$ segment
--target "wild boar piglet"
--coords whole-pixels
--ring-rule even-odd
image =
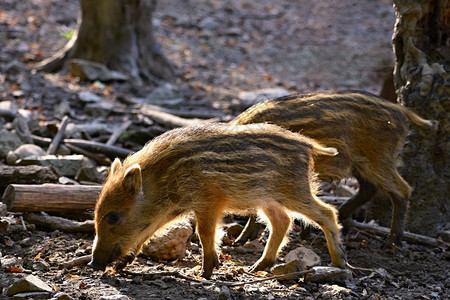
[[[252,270],[262,270],[272,265],[292,223],[291,212],[299,213],[320,227],[324,232],[332,262],[335,266],[344,267],[344,254],[341,246],[339,225],[335,208],[321,201],[316,195],[316,182],[313,170],[313,156],[320,155],[337,156],[337,149],[324,147],[311,139],[274,125],[262,124],[231,126],[224,124],[208,124],[181,128],[169,131],[151,141],[141,150],[125,159],[122,164],[117,158],[113,164],[95,208],[95,236],[91,266],[103,270],[108,264],[117,261],[116,269],[121,269],[139,253],[144,242],[160,229],[178,217],[192,211],[196,219],[196,224],[203,251],[202,271],[200,275],[208,279],[215,268],[220,266],[215,244],[216,227],[225,212],[241,213],[257,210],[266,216],[269,222],[270,235],[262,257],[253,265]]]
[[[320,156],[315,160],[315,168],[321,180],[329,181],[355,176],[359,182],[360,186],[359,192],[339,207],[339,216],[341,220],[348,218],[354,210],[372,198],[379,189],[390,197],[393,207],[391,230],[389,237],[384,245],[389,248],[394,244],[400,246],[404,230],[404,222],[407,209],[407,204],[411,194],[411,189],[407,182],[398,174],[399,155],[403,147],[408,131],[408,120],[417,125],[430,127],[436,130],[437,122],[423,119],[407,108],[390,102],[368,92],[348,90],[345,91],[333,91],[304,94],[296,94],[266,101],[256,104],[242,113],[228,124],[233,125],[240,125],[265,122],[275,124],[294,132],[298,132],[312,138],[325,145],[336,148],[340,154],[334,157]]]

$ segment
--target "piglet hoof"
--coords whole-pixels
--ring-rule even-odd
[[[123,270],[128,264],[133,262],[135,258],[135,255],[130,254],[130,255],[125,256],[118,260],[114,266],[114,270],[117,272],[119,272]]]
[[[210,279],[211,276],[214,268],[219,269],[220,265],[219,260],[217,254],[204,258],[204,262],[203,264],[201,273],[198,275],[206,279]]]
[[[271,267],[273,264],[274,263],[270,261],[266,261],[262,260],[261,261],[257,261],[255,264],[250,267],[249,272],[253,272],[262,271],[266,269]]]

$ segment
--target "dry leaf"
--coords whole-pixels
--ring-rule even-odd
[[[22,271],[21,268],[13,266],[7,268],[6,267],[5,272],[14,273],[20,273]]]
[[[264,271],[257,271],[256,275],[259,277],[272,277],[273,275],[271,273]]]

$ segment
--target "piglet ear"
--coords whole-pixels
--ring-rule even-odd
[[[111,169],[111,174],[113,174],[117,173],[117,172],[122,166],[122,165],[119,159],[117,157],[112,164]]]
[[[140,166],[138,164],[134,164],[126,170],[124,175],[123,182],[123,186],[126,191],[132,194],[136,194],[140,191],[142,183],[141,170]]]

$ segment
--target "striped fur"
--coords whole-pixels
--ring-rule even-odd
[[[342,218],[346,218],[357,206],[370,199],[377,189],[381,189],[391,197],[394,211],[390,238],[387,243],[388,247],[393,242],[399,243],[402,237],[407,203],[411,193],[411,188],[397,172],[398,158],[408,132],[408,119],[416,124],[435,128],[436,124],[431,121],[425,120],[403,106],[389,102],[370,93],[359,91],[331,91],[329,92],[292,95],[256,104],[235,118],[229,125],[237,125],[266,122],[275,124],[290,130],[310,137],[325,145],[336,148],[340,154],[335,157],[318,156],[315,162],[315,168],[319,175],[320,179],[328,181],[355,176],[361,183],[360,193],[349,201],[338,210]]]
[[[290,211],[300,213],[321,227],[325,233],[332,261],[337,266],[344,267],[343,254],[341,248],[336,212],[333,207],[322,202],[315,196],[316,180],[313,171],[313,155],[337,155],[336,149],[326,148],[311,139],[273,125],[259,124],[231,127],[225,124],[210,124],[183,128],[170,131],[151,141],[140,151],[130,156],[122,163],[115,161],[97,204],[95,212],[96,234],[92,265],[103,267],[122,256],[137,254],[142,244],[156,231],[181,214],[193,211],[197,221],[197,229],[203,248],[203,265],[202,276],[210,277],[214,267],[218,267],[218,259],[214,243],[216,226],[224,212],[245,213],[256,208],[266,215],[272,225],[270,238],[262,258],[253,266],[253,270],[261,270],[271,266],[291,224]],[[110,224],[111,219],[115,220],[118,215],[120,219],[119,224]]]

